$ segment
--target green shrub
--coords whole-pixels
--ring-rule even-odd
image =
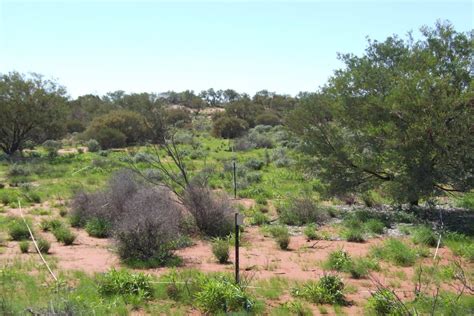
[[[343,236],[347,241],[352,242],[363,242],[365,241],[364,234],[362,230],[363,229],[353,228],[349,228],[343,232]]]
[[[321,238],[322,237],[318,235],[316,225],[314,224],[308,224],[304,229],[304,234],[308,240],[320,240]]]
[[[58,154],[58,150],[61,149],[62,145],[61,142],[53,140],[46,140],[42,145],[43,147],[46,151],[48,155],[48,157],[53,158],[57,156]]]
[[[88,220],[85,226],[85,229],[89,236],[100,238],[105,238],[109,236],[111,227],[110,223],[104,219],[103,219],[95,217],[89,220]]]
[[[460,207],[462,207],[470,210],[474,210],[474,193],[470,192],[472,193],[465,193],[458,201],[457,205]]]
[[[309,301],[313,303],[320,304],[338,304],[342,305],[345,304],[345,298],[343,293],[344,285],[343,281],[336,275],[324,275],[318,282],[310,281],[306,283],[301,287],[293,290],[293,295],[298,297],[302,297]]]
[[[265,165],[264,161],[254,158],[249,158],[249,159],[245,161],[245,166],[250,169],[255,170],[261,170],[264,165]]]
[[[437,247],[438,237],[429,226],[419,226],[419,227],[413,230],[412,233],[412,239],[413,243],[418,244],[424,245],[432,247]]]
[[[321,224],[325,222],[330,217],[326,208],[321,206],[311,197],[307,196],[291,198],[287,205],[284,205],[277,210],[280,215],[280,221],[288,225],[302,225],[310,223],[316,223]]]
[[[444,242],[449,249],[457,256],[461,256],[470,261],[470,262],[474,262],[474,239],[463,234],[454,232],[448,232],[444,237]]]
[[[333,270],[340,271],[348,271],[352,264],[352,260],[350,256],[345,250],[341,249],[340,249],[330,253],[328,259],[325,263],[325,267]]]
[[[389,238],[383,244],[383,245],[372,248],[372,253],[375,257],[389,261],[393,263],[398,266],[411,266],[415,263],[416,259],[416,251],[401,241],[393,238]]]
[[[200,289],[195,295],[195,302],[198,307],[206,313],[213,314],[234,312],[245,311],[250,312],[254,307],[254,300],[239,286],[223,277],[219,278],[205,278],[201,280]]]
[[[29,242],[28,240],[24,240],[19,242],[19,246],[21,253],[28,253],[29,249]]]
[[[212,134],[215,136],[220,137],[228,139],[231,138],[235,138],[240,136],[247,130],[249,126],[247,122],[241,119],[227,116],[223,116],[214,121]]]
[[[383,234],[384,232],[384,228],[385,226],[383,222],[378,219],[370,219],[366,222],[365,223],[365,228],[368,229],[366,230],[375,234]]]
[[[394,293],[387,289],[380,289],[375,292],[368,300],[367,309],[372,312],[376,315],[407,315],[406,311],[403,306],[396,297]]]
[[[21,176],[26,177],[30,175],[31,175],[31,171],[27,166],[19,164],[11,164],[7,172],[7,175],[10,177],[14,177]]]
[[[90,139],[86,144],[87,147],[89,152],[97,152],[101,150],[101,149],[100,145],[98,141],[94,139]]]
[[[252,224],[260,226],[261,225],[267,224],[270,222],[267,215],[263,213],[259,210],[258,210],[254,212],[252,216]]]
[[[271,235],[275,238],[275,240],[280,248],[280,249],[285,250],[287,250],[290,242],[290,237],[288,229],[286,226],[270,226],[269,230]]]
[[[12,221],[9,225],[8,230],[10,236],[12,240],[19,241],[23,240],[28,239],[30,238],[30,234],[28,229],[24,222],[21,219],[17,218]],[[31,221],[29,224],[31,228]]]
[[[50,242],[45,239],[41,238],[39,238],[36,240],[38,248],[42,254],[47,254],[49,251],[51,244],[50,246]]]
[[[55,229],[52,230],[53,234],[56,238],[58,242],[62,242],[65,245],[72,245],[75,239],[76,239],[76,235],[74,235],[70,229],[64,226],[60,226]]]
[[[351,274],[352,278],[357,279],[363,278],[369,275],[370,270],[376,271],[380,271],[380,267],[377,261],[370,258],[356,258],[352,260],[352,263],[347,271]]]
[[[228,261],[229,257],[229,244],[227,240],[216,238],[212,243],[212,251],[214,255],[218,260],[221,264],[225,263]]]
[[[98,278],[98,291],[103,296],[113,296],[117,295],[124,296],[137,296],[142,299],[147,300],[153,298],[154,290],[151,281],[151,277],[141,273],[134,273],[124,270],[118,270],[113,269],[106,273],[105,273]]]

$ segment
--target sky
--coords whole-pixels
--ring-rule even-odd
[[[261,89],[294,95],[301,91],[316,91],[342,64],[337,58],[337,52],[362,54],[367,45],[367,37],[381,41],[394,34],[404,37],[411,30],[417,36],[419,28],[424,25],[433,26],[438,19],[451,21],[457,31],[469,31],[473,29],[473,5],[471,1],[387,1],[242,1],[123,1],[102,0],[96,1],[42,1],[0,0],[0,73],[15,71],[24,73],[35,72],[56,80],[66,87],[71,97],[92,93],[101,95],[110,91],[121,90],[128,92],[162,92],[170,90],[180,91],[188,89],[198,92],[207,88],[222,89],[231,88],[237,91],[252,94]]]

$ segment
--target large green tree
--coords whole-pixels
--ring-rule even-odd
[[[0,149],[6,154],[11,155],[21,149],[26,140],[33,140],[40,142],[48,138],[53,138],[60,137],[64,131],[64,127],[61,123],[64,119],[65,115],[66,91],[54,81],[46,80],[37,74],[25,75],[16,72],[0,75]]]
[[[467,191],[473,188],[474,180],[474,115],[473,55],[474,51],[473,33],[456,32],[450,24],[438,22],[435,28],[421,28],[422,39],[415,41],[411,35],[405,41],[396,36],[387,38],[384,42],[370,41],[363,56],[339,55],[346,67],[336,72],[326,85],[317,93],[302,97],[299,106],[288,118],[289,127],[302,138],[306,152],[312,155],[309,164],[318,176],[326,180],[332,193],[363,191],[383,187],[396,201],[416,203],[421,199],[437,195],[449,191]]]

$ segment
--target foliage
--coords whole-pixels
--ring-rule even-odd
[[[307,282],[301,287],[293,290],[293,295],[295,296],[304,298],[309,301],[318,304],[338,304],[342,305],[345,304],[345,298],[343,293],[344,285],[343,281],[336,275],[323,275],[318,282],[311,281]]]
[[[350,228],[348,229],[344,230],[342,234],[345,239],[350,242],[365,242],[365,239],[364,234],[362,229],[358,228]]]
[[[280,215],[280,220],[284,223],[290,225],[301,225],[310,223],[314,223],[323,224],[329,217],[327,209],[319,205],[312,197],[308,196],[302,196],[300,197],[294,197],[290,199],[286,205],[283,205],[277,209]]]
[[[348,253],[344,250],[343,249],[339,249],[330,253],[328,259],[324,264],[327,268],[338,271],[348,271],[352,264],[352,259]]]
[[[419,244],[428,246],[432,247],[436,247],[438,242],[438,237],[435,233],[430,227],[426,226],[420,226],[413,230],[411,234],[412,236],[412,240],[414,244]]]
[[[70,229],[64,225],[62,225],[52,230],[53,234],[56,238],[58,242],[62,242],[65,245],[72,245],[75,240],[77,236]]]
[[[28,229],[22,219],[16,218],[10,222],[8,229],[8,232],[12,240],[19,241],[23,240],[28,239],[30,238],[30,234]],[[31,220],[29,224],[31,228]]]
[[[227,279],[223,277],[219,278],[205,278],[200,286],[201,289],[195,295],[195,299],[196,305],[206,313],[214,314],[220,312],[226,313],[231,312],[245,311],[249,312],[253,309],[254,303],[253,299],[240,287]]]
[[[471,68],[471,57],[473,53],[473,38],[467,33],[456,32],[450,24],[438,22],[434,29],[421,28],[423,38],[416,41],[410,38],[406,41],[395,36],[387,38],[384,42],[370,41],[364,55],[359,57],[351,54],[339,55],[346,68],[337,71],[321,91],[301,99],[299,106],[288,119],[289,127],[303,139],[305,152],[315,157],[307,165],[321,179],[329,184],[329,193],[361,192],[381,188],[397,201],[416,204],[422,198],[443,194],[447,191],[468,191],[473,188],[474,180],[472,148],[472,142],[466,139],[471,127],[469,120],[474,115]]]
[[[153,288],[150,277],[142,273],[132,273],[126,270],[117,270],[113,269],[98,277],[98,289],[100,294],[104,296],[123,295],[137,296],[145,300],[153,298]]]
[[[372,254],[376,257],[382,259],[387,260],[398,266],[411,266],[415,263],[416,259],[416,254],[415,250],[408,246],[404,243],[397,239],[391,238],[384,241],[383,245],[372,248]]]
[[[383,234],[385,225],[383,222],[377,219],[370,219],[366,222],[365,223],[365,227],[368,231],[373,233],[376,234]]]
[[[95,218],[95,217],[89,220],[88,220],[85,226],[85,229],[90,236],[100,238],[105,238],[109,236],[111,227],[110,223],[108,222],[104,219],[100,218]]]
[[[313,223],[306,225],[303,232],[307,239],[310,240],[318,240],[322,238],[318,235],[318,234],[316,225]]]
[[[473,238],[464,235],[460,233],[448,232],[444,237],[444,243],[455,255],[463,257],[471,262],[474,262],[474,242]]]
[[[39,251],[43,254],[48,254],[49,250],[51,246],[49,241],[43,238],[39,238],[36,240]]]
[[[256,124],[259,125],[275,126],[281,124],[281,120],[280,119],[276,114],[266,112],[268,113],[263,113],[257,116],[255,119]]]
[[[19,242],[19,246],[21,253],[28,253],[29,249],[29,247],[30,245],[28,240],[23,240]]]
[[[222,263],[227,263],[227,262],[229,258],[229,243],[227,240],[219,238],[215,238],[212,243],[212,251],[215,257],[218,259],[219,263],[224,264]]]
[[[24,75],[17,72],[10,72],[12,73],[0,75],[0,102],[1,106],[0,115],[0,122],[2,122],[2,128],[0,132],[0,149],[6,154],[11,155],[22,148],[26,140],[33,140],[40,143],[48,139],[56,138],[62,136],[65,131],[64,120],[65,112],[66,90],[53,81],[43,79],[39,74],[33,74],[29,76]]]
[[[62,144],[60,141],[50,140],[46,140],[42,145],[43,147],[46,151],[48,155],[48,157],[53,158],[57,156],[58,154],[58,150],[62,148]]]
[[[368,299],[367,309],[372,312],[376,315],[406,315],[406,311],[403,306],[401,302],[398,300],[393,292],[387,289],[380,289],[372,294],[371,298]]]
[[[86,144],[87,147],[89,152],[99,152],[101,149],[100,145],[98,141],[94,139],[89,139]]]
[[[248,123],[242,119],[224,116],[214,121],[213,126],[213,135],[224,138],[228,139],[229,138],[236,138],[242,135],[248,128]]]
[[[106,128],[101,128],[96,131],[92,132],[88,132],[88,136],[93,137],[98,141],[102,149],[119,148],[125,147],[127,138],[125,134],[120,131],[116,129],[110,128],[104,127]]]

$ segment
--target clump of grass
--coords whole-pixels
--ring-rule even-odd
[[[373,293],[371,298],[369,298],[367,306],[368,310],[376,315],[405,315],[406,311],[402,304],[398,300],[393,292],[387,289],[381,289]]]
[[[38,238],[36,242],[37,242],[37,244],[38,248],[41,253],[48,254],[49,252],[50,246],[51,246],[48,240],[42,238]]]
[[[72,245],[76,238],[76,235],[72,233],[72,232],[68,227],[64,226],[61,226],[53,230],[53,235],[56,237],[57,241],[62,243],[65,245]]]
[[[389,238],[382,245],[372,248],[372,254],[377,258],[389,261],[398,266],[411,266],[415,263],[416,259],[416,251],[401,241],[393,238]]]
[[[365,227],[367,230],[368,231],[375,234],[383,234],[385,225],[384,224],[381,220],[377,219],[370,219],[366,222],[365,223]]]
[[[287,250],[290,242],[290,237],[288,229],[286,226],[270,226],[269,231],[277,243],[281,250]]]
[[[229,243],[227,240],[219,238],[215,238],[213,242],[212,243],[212,251],[215,257],[218,259],[219,263],[223,264],[228,262],[229,256]]]
[[[346,230],[345,230],[342,235],[347,241],[352,242],[357,242],[361,243],[366,241],[365,240],[364,234],[362,229],[358,228],[350,228]]]
[[[318,240],[322,239],[320,235],[318,234],[316,225],[313,223],[311,224],[309,224],[305,227],[303,232],[307,239],[310,240]]]
[[[371,258],[354,258],[348,272],[350,273],[352,278],[357,279],[363,278],[368,276],[371,270],[372,271],[379,271],[380,267],[377,261],[376,261]]]
[[[40,226],[40,229],[45,232],[50,231],[52,231],[58,228],[63,226],[64,224],[61,220],[57,219],[52,219],[50,220],[46,219],[42,219],[39,226]]]
[[[19,219],[20,218],[16,218],[10,222],[8,229],[9,234],[12,240],[17,241],[19,241],[27,239],[31,236],[28,229],[23,220]],[[29,224],[31,228],[31,223],[29,223]]]
[[[27,240],[23,240],[19,242],[19,246],[21,253],[28,253],[29,249],[29,241]]]
[[[100,238],[105,238],[109,236],[111,227],[111,224],[107,221],[104,219],[95,217],[89,220],[88,220],[85,226],[85,229],[88,234],[93,237]]]
[[[300,288],[293,289],[292,294],[295,296],[304,298],[309,301],[313,303],[320,304],[338,304],[342,305],[345,304],[345,298],[343,292],[344,288],[344,284],[342,280],[336,275],[325,275],[317,282],[311,281],[307,282]]]
[[[419,226],[419,227],[413,230],[412,233],[412,239],[413,243],[433,247],[437,247],[438,237],[435,233],[430,227],[426,226]]]
[[[252,224],[255,225],[259,226],[264,225],[269,223],[270,221],[267,215],[260,211],[261,210],[257,210],[253,213],[252,218]]]
[[[126,296],[135,296],[140,299],[147,300],[152,298],[154,292],[150,277],[142,273],[133,273],[123,270],[118,271],[114,269],[102,275],[98,279],[98,291],[104,297],[117,295]]]
[[[471,262],[474,262],[474,239],[463,234],[454,232],[448,232],[444,237],[444,242],[449,249],[454,253],[454,255],[463,257]]]

